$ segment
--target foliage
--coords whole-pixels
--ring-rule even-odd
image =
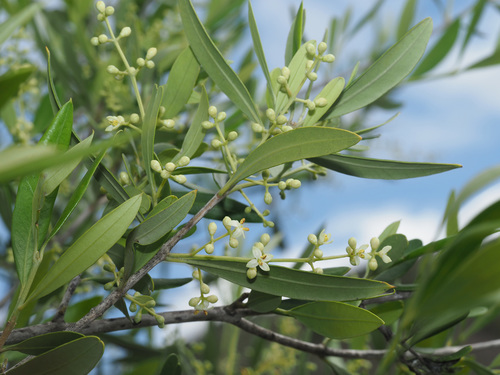
[[[11,279],[12,291],[5,299],[6,323],[0,341],[5,374],[86,374],[96,367],[115,366],[125,373],[190,374],[227,373],[266,374],[278,367],[282,373],[313,373],[319,366],[338,374],[371,372],[368,360],[378,358],[376,373],[494,373],[494,366],[477,363],[466,339],[498,318],[500,281],[498,274],[500,240],[494,235],[500,227],[500,203],[491,205],[462,228],[457,219],[461,204],[500,175],[498,168],[484,172],[457,194],[451,194],[443,220],[447,236],[429,244],[403,236],[395,222],[364,246],[351,237],[343,254],[326,255],[331,236],[322,228],[308,236],[303,254],[296,258],[279,258],[275,249],[280,241],[277,214],[271,211],[274,192],[285,200],[287,193],[332,172],[368,179],[404,180],[453,170],[461,165],[374,159],[360,153],[380,126],[360,127],[371,109],[393,107],[397,86],[433,77],[436,68],[458,44],[463,53],[472,40],[484,10],[495,5],[479,0],[465,13],[439,27],[434,45],[425,53],[434,26],[430,17],[414,23],[417,1],[408,0],[401,13],[391,46],[383,39],[347,77],[328,77],[327,65],[337,64],[333,51],[344,37],[352,37],[371,24],[383,1],[379,1],[354,25],[349,13],[333,21],[321,41],[304,38],[306,14],[302,3],[295,14],[283,52],[286,66],[269,70],[251,1],[213,0],[194,7],[190,0],[151,2],[124,0],[113,7],[100,1],[65,1],[61,8],[47,9],[21,0],[1,2],[8,19],[0,26],[0,42],[10,46],[14,56],[5,56],[0,77],[0,116],[13,141],[0,152],[0,216],[10,231],[9,250],[2,254],[2,268]],[[141,343],[140,330],[154,338],[164,325],[192,321],[226,322],[220,334],[214,322],[202,338],[186,344],[179,339],[165,347]],[[200,292],[189,300],[190,311],[177,311],[165,302],[165,289],[180,288],[193,280]],[[240,62],[232,63],[225,57],[248,27],[253,46]],[[48,68],[42,72],[36,59],[17,50],[22,39],[44,52]],[[105,344],[120,347],[126,355],[116,361],[103,356]],[[323,268],[322,261],[347,258],[353,267]],[[498,63],[498,48],[491,56],[468,66],[474,69]],[[157,271],[164,264],[184,264],[183,274]],[[248,223],[261,223],[260,233],[249,246]],[[210,292],[220,279],[230,282],[215,295]],[[204,244],[188,247],[190,235]],[[124,316],[116,319],[101,319],[107,313]],[[262,83],[254,71],[258,64],[262,72]],[[219,299],[233,303],[217,307]],[[107,333],[127,329],[124,335]]]

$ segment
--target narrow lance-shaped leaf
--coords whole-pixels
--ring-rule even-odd
[[[271,100],[271,108],[274,108],[275,104],[276,98],[275,94],[273,90],[271,77],[266,60],[257,26],[252,7],[250,0],[249,0],[248,5],[248,21],[249,25],[254,48],[261,68],[266,79],[267,85],[268,94]]]
[[[289,64],[301,45],[303,32],[304,21],[304,15],[303,2],[301,2],[300,6],[294,19],[288,34],[285,52],[285,65]]]
[[[25,375],[29,374],[46,375],[87,375],[95,366],[102,356],[104,351],[104,344],[97,336],[86,336],[81,338],[71,341],[33,358],[19,366],[9,371],[9,375]]]
[[[194,155],[202,143],[206,134],[205,129],[201,126],[202,122],[208,120],[208,109],[209,105],[207,92],[204,86],[201,86],[202,91],[198,108],[192,120],[183,142],[181,150],[172,160],[174,163],[183,156],[186,156],[190,158]]]
[[[345,174],[357,177],[373,179],[394,180],[421,177],[444,172],[461,167],[461,165],[455,164],[426,163],[391,161],[393,160],[373,159],[347,155],[335,154],[314,158],[308,158],[308,160],[326,168]]]
[[[145,111],[145,118],[143,119],[143,123],[141,137],[142,152],[144,167],[146,171],[151,188],[154,192],[156,190],[153,172],[150,165],[153,158],[155,134],[158,114],[162,100],[163,92],[163,86],[156,87],[155,91],[151,98]]]
[[[182,51],[175,61],[170,71],[162,101],[162,104],[165,108],[164,118],[172,118],[177,115],[188,101],[192,93],[198,77],[200,69],[199,64],[194,55],[190,47],[188,47]]]
[[[367,310],[347,304],[339,302],[328,301],[322,301],[304,304],[294,308],[287,313],[301,322],[306,326],[315,332],[327,337],[334,339],[344,339],[363,335],[373,331],[385,323],[384,321],[371,312]]]
[[[332,111],[327,117],[338,117],[354,111],[367,105],[379,98],[399,83],[410,73],[422,56],[424,52],[428,41],[432,32],[432,19],[426,18],[414,27],[398,42],[387,51],[344,91],[339,100],[334,106]]]
[[[72,244],[61,256],[50,270],[31,293],[28,298],[30,300],[44,296],[70,281],[74,277],[84,271],[97,261],[104,253],[120,239],[134,219],[137,213],[141,203],[142,197],[138,195],[131,198],[102,218],[89,229]]]
[[[245,262],[237,262],[222,260],[197,259],[196,257],[183,259],[185,263],[201,268],[205,271],[247,288],[270,294],[305,300],[349,301],[370,298],[381,295],[393,287],[384,282],[348,277],[324,275],[277,266],[271,266],[268,273],[259,273],[255,279],[249,280],[246,275],[247,269]]]
[[[471,38],[476,31],[476,27],[482,15],[483,15],[485,6],[487,2],[486,0],[478,0],[475,5],[471,21],[470,21],[465,38],[464,38],[460,53],[462,56]]]
[[[35,70],[36,70],[34,66],[26,66],[15,70],[11,70],[7,72],[0,76],[0,109],[11,99],[17,96],[20,87]]]
[[[359,142],[361,138],[354,133],[345,130],[339,129],[319,127],[307,127],[305,128],[299,128],[273,137],[255,149],[251,152],[219,193],[222,194],[230,189],[239,181],[255,173],[265,169],[286,163],[298,160],[326,155],[343,150]]]
[[[36,199],[37,208],[33,206],[35,192],[39,183],[39,175],[32,175],[22,179],[19,185],[12,221],[12,246],[16,268],[21,284],[24,285],[28,280],[33,264],[33,255],[47,234],[56,193],[52,194],[44,199],[41,207],[38,206],[39,198]],[[64,149],[69,145],[70,138],[73,120],[73,109],[72,102],[68,101],[60,110],[47,130],[39,141],[39,145],[54,145]],[[41,213],[36,213],[39,208]],[[34,160],[33,164],[38,164]],[[35,234],[38,239],[35,239]]]
[[[200,21],[192,5],[190,0],[179,0],[179,5],[181,17],[185,32],[194,53],[198,60],[210,77],[235,105],[252,121],[258,123],[262,123],[257,108],[250,95],[247,89],[238,76],[228,64],[207,33],[204,27]]]
[[[0,25],[0,45],[4,43],[17,28],[23,25],[29,21],[41,7],[37,2],[25,7],[21,7],[22,10],[16,14],[8,18],[5,22]]]
[[[416,0],[407,0],[402,12],[398,26],[397,31],[397,40],[399,40],[408,30],[413,21],[416,5]]]

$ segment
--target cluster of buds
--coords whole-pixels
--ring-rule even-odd
[[[187,166],[190,162],[190,158],[186,156],[182,156],[176,163],[170,162],[166,163],[163,168],[159,161],[155,160],[151,160],[151,169],[156,172],[160,174],[163,179],[166,180],[170,178],[179,183],[180,184],[184,184],[187,180],[185,176],[181,174],[173,174],[173,173],[177,167],[182,167]]]
[[[208,226],[208,231],[210,236],[210,240],[204,247],[206,253],[208,254],[212,254],[214,251],[214,244],[216,240],[214,237],[215,234],[217,230],[217,224],[214,222],[210,222],[210,224]]]
[[[236,140],[239,135],[236,131],[230,131],[225,137],[221,132],[218,126],[218,124],[224,121],[227,116],[226,112],[219,112],[215,106],[210,106],[208,110],[208,114],[213,120],[213,122],[208,120],[202,122],[202,126],[205,130],[209,130],[215,127],[219,133],[219,137],[212,138],[211,144],[213,148],[217,149],[226,145],[230,142]]]
[[[278,183],[278,187],[280,190],[280,196],[282,199],[286,199],[286,195],[285,191],[288,190],[293,189],[297,189],[301,187],[301,181],[297,179],[290,178],[285,181],[281,181]]]
[[[320,248],[321,245],[329,244],[333,242],[331,239],[331,234],[326,234],[324,228],[317,237],[315,234],[308,234],[308,242],[314,246],[314,248],[311,255],[313,263],[316,260],[321,260],[323,257],[323,252]],[[323,274],[323,269],[318,267],[313,267],[313,272],[320,274]]]
[[[265,251],[265,246],[269,243],[270,239],[270,234],[264,233],[261,237],[259,242],[255,242],[252,248],[252,253],[253,257],[248,261],[246,265],[247,269],[247,278],[251,280],[257,277],[257,268],[259,268],[263,271],[267,272],[271,271],[268,263],[273,259],[273,255]]]
[[[104,285],[104,289],[108,291],[112,289],[115,285],[119,287],[124,274],[124,270],[123,266],[117,273],[115,264],[108,258],[109,263],[104,264],[103,267],[105,271],[113,273],[114,279],[108,282]]]
[[[206,295],[210,293],[210,288],[207,284],[203,282],[201,273],[199,269],[195,269],[192,274],[192,277],[200,282],[200,296],[191,298],[188,303],[189,305],[199,311],[204,311],[208,309],[209,305],[217,303],[218,299],[217,295]]]
[[[107,116],[106,119],[107,120],[109,125],[105,128],[106,133],[107,132],[111,132],[119,129],[120,127],[125,126],[129,126],[133,128],[133,124],[137,124],[140,120],[140,118],[138,114],[134,113],[129,116],[129,121],[126,121],[124,117],[120,115],[116,116]]]
[[[172,119],[162,119],[160,118],[164,116],[166,109],[164,106],[160,106],[158,114],[157,125],[159,125],[159,128],[162,129],[166,130],[170,130],[174,129],[175,125],[175,121]]]
[[[355,266],[359,265],[361,259],[368,261],[368,266],[370,270],[375,271],[378,267],[376,256],[380,257],[384,263],[389,263],[393,260],[386,254],[393,248],[390,246],[384,246],[379,252],[378,248],[380,247],[380,240],[376,237],[374,237],[370,240],[371,252],[365,252],[368,247],[368,244],[361,245],[358,249],[357,242],[355,238],[351,238],[347,241],[349,246],[345,249],[350,259],[350,263]]]
[[[143,311],[153,316],[156,320],[160,328],[163,328],[165,324],[165,319],[163,316],[159,315],[153,310],[156,305],[156,301],[152,297],[147,295],[143,295],[139,292],[135,292],[134,296],[127,295],[127,299],[131,301],[129,308],[130,311],[136,313],[133,319],[135,323],[139,323],[142,319]]]
[[[229,246],[233,248],[238,248],[239,244],[238,238],[242,237],[245,238],[245,231],[249,231],[249,227],[244,227],[245,220],[244,218],[239,221],[233,220],[228,216],[225,216],[222,222],[229,235]]]
[[[122,38],[127,37],[131,35],[131,28],[127,26],[122,28],[119,34],[116,38],[112,34],[111,38],[104,34],[100,34],[99,36],[91,38],[91,42],[94,46],[98,46],[98,45],[116,41]],[[113,6],[108,6],[102,1],[98,1],[96,4],[96,8],[98,11],[97,19],[102,22],[107,22],[107,18],[114,14],[115,10]]]
[[[292,126],[288,125],[288,118],[284,115],[278,115],[277,117],[275,112],[272,108],[268,108],[265,113],[270,122],[271,126],[274,130],[273,133],[274,135],[293,130]],[[252,126],[252,129],[256,132],[258,132],[257,125],[262,126],[258,124]]]

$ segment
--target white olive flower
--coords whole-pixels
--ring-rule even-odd
[[[245,220],[244,218],[239,221],[239,222],[236,220],[232,220],[228,223],[230,227],[234,227],[236,228],[232,234],[231,235],[232,238],[237,238],[241,237],[245,238],[244,232],[249,230],[249,228],[243,226],[244,222],[245,224]]]
[[[246,265],[247,268],[256,268],[257,266],[263,270],[264,271],[269,271],[270,269],[268,262],[274,257],[272,256],[274,255],[263,252],[259,247],[253,245],[252,249],[252,253],[254,257],[254,258],[249,261]]]
[[[346,246],[346,251],[349,256],[350,260],[350,263],[354,266],[358,266],[360,263],[360,257],[361,259],[365,259],[367,260],[371,258],[370,254],[365,253],[365,251],[368,247],[368,245],[367,244],[363,245],[358,248],[357,247],[357,242],[355,238],[351,237],[348,241],[349,246],[347,248]]]
[[[107,127],[106,127],[105,131],[110,132],[115,130],[119,128],[120,126],[125,125],[125,120],[123,116],[107,116],[106,118],[110,125]]]
[[[377,252],[377,255],[379,255],[384,263],[388,263],[392,262],[391,258],[386,254],[393,248],[390,246],[384,246],[381,250]]]
[[[325,230],[323,229],[320,233],[318,237],[318,243],[317,241],[318,246],[326,244],[329,244],[333,242],[334,241],[329,239],[331,239],[331,234],[325,234]]]

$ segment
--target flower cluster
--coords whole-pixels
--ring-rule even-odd
[[[218,301],[218,297],[212,294],[207,296],[210,292],[210,287],[202,281],[202,275],[199,269],[195,269],[192,274],[192,277],[197,280],[199,280],[200,286],[200,296],[191,298],[188,303],[189,305],[199,311],[204,311],[208,309],[210,304],[214,304]]]
[[[244,218],[239,221],[230,219],[232,218],[225,216],[222,222],[224,226],[228,232],[230,237],[229,242],[230,247],[235,248],[239,246],[238,238],[241,237],[245,238],[245,232],[250,230],[248,227],[244,227],[245,220]]]
[[[131,303],[129,306],[129,310],[136,313],[133,319],[135,323],[139,323],[142,319],[143,311],[153,316],[156,320],[159,328],[163,328],[165,324],[165,318],[161,315],[157,314],[154,309],[156,305],[156,301],[151,296],[147,295],[143,295],[139,292],[135,292],[134,297],[127,294],[125,296]]]
[[[179,183],[184,184],[187,180],[185,176],[181,174],[173,174],[173,173],[177,167],[183,167],[187,166],[190,162],[190,158],[186,156],[182,156],[176,163],[172,162],[168,162],[163,167],[157,159],[151,161],[151,169],[156,172],[160,174],[163,179],[166,180],[170,178]]]
[[[386,254],[393,248],[390,246],[384,246],[379,252],[380,240],[376,237],[374,237],[370,240],[371,252],[365,252],[368,247],[368,244],[361,245],[358,249],[357,242],[355,238],[351,238],[347,241],[349,246],[346,247],[346,251],[350,259],[350,263],[354,266],[358,266],[360,263],[360,259],[368,261],[368,266],[370,270],[375,271],[378,267],[376,256],[380,257],[384,263],[388,263],[392,261],[390,257]]]
[[[266,272],[270,271],[269,262],[273,259],[273,255],[265,251],[265,246],[269,243],[270,239],[269,234],[265,233],[261,237],[259,242],[255,242],[252,248],[252,253],[253,257],[247,262],[246,267],[248,268],[247,273],[248,280],[254,279],[257,275],[257,267]]]
[[[324,269],[313,266],[313,261],[320,260],[323,258],[323,252],[320,248],[321,245],[329,244],[333,242],[331,239],[331,234],[326,234],[324,228],[317,237],[315,234],[309,234],[308,239],[309,243],[313,245],[314,247],[313,251],[311,256],[312,258],[310,263],[315,273],[322,274]]]

